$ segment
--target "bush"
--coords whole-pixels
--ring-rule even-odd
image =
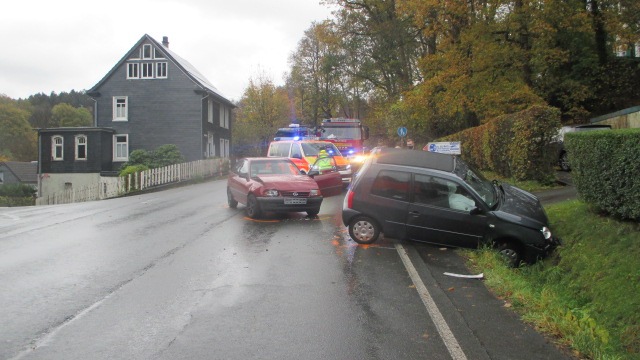
[[[494,119],[480,126],[447,136],[438,140],[445,141],[461,141],[462,157],[479,169],[493,171],[505,177],[512,177],[518,180],[534,180],[544,183],[550,183],[554,180],[552,156],[549,145],[561,125],[560,120],[560,111],[555,108],[543,106],[533,106],[528,109],[517,113],[502,116]]]
[[[584,201],[613,216],[623,219],[631,219],[640,220],[640,162],[636,159],[640,151],[640,129],[621,129],[610,131],[573,132],[565,135],[565,145],[571,163],[573,181],[580,196]]]
[[[33,186],[25,184],[7,184],[0,186],[0,196],[9,197],[25,197],[32,198],[35,194],[37,190]]]
[[[184,162],[184,159],[176,145],[170,144],[165,144],[155,149],[154,151],[150,152],[140,149],[132,151],[129,157],[129,161],[124,164],[120,169],[125,169],[131,166],[143,165],[149,168],[158,168]]]

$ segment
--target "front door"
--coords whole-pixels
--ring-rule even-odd
[[[476,207],[473,197],[463,188],[453,181],[431,176],[415,174],[412,191],[413,195],[407,214],[407,235],[409,239],[448,246],[476,248],[487,230],[487,217],[482,214],[471,214],[471,210]]]
[[[336,163],[334,157],[318,158],[315,163],[310,168],[319,172],[312,176],[318,185],[323,196],[326,197],[338,195],[342,193],[342,187],[343,189],[341,174],[338,172]]]

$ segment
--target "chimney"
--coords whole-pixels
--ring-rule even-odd
[[[169,43],[168,38],[167,36],[163,36],[163,38],[162,43],[165,48],[169,48]]]

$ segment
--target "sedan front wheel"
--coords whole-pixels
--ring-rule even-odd
[[[248,196],[247,203],[246,212],[249,217],[254,219],[259,217],[261,212],[259,204],[254,194],[249,194]]]

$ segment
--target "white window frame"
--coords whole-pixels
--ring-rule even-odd
[[[75,138],[75,160],[87,160],[88,147],[87,144],[87,136],[85,135],[76,135]],[[80,151],[79,150],[81,146],[84,146],[84,157],[80,157],[79,155]]]
[[[156,78],[160,78],[162,79],[167,78],[168,70],[168,63],[166,62],[159,62],[155,63],[155,70]]]
[[[140,68],[140,79],[153,79],[154,77],[154,63],[150,62],[142,62]]]
[[[112,121],[128,121],[128,96],[113,96],[113,114]]]
[[[153,48],[151,44],[144,44],[141,49],[141,58],[144,59],[152,59],[153,55]],[[148,49],[148,56],[145,56],[145,55]]]
[[[225,109],[224,105],[220,104],[219,117],[219,126],[222,128],[224,128],[224,115]]]
[[[62,161],[64,158],[64,139],[62,136],[58,135],[54,135],[53,137],[52,135],[52,160],[55,161]],[[57,154],[56,148],[60,148],[60,157],[56,156]],[[56,141],[59,140],[59,143]]]
[[[139,63],[127,63],[127,79],[138,79],[140,76],[140,70]],[[134,73],[133,75],[131,74]]]
[[[209,123],[213,124],[213,101],[210,99],[208,99],[208,121]]]
[[[208,148],[208,156],[211,157],[215,157],[216,153],[214,138],[214,136],[213,134],[209,132],[208,135],[208,142],[207,140]]]
[[[128,161],[129,147],[128,134],[117,134],[113,136],[113,162],[121,162]],[[118,137],[124,137],[126,142],[118,142]]]
[[[230,145],[230,141],[227,139],[225,139],[225,158],[228,158],[230,154],[230,148],[229,150]]]
[[[154,47],[153,49],[154,59],[164,59],[166,58],[162,52],[158,48]]]

